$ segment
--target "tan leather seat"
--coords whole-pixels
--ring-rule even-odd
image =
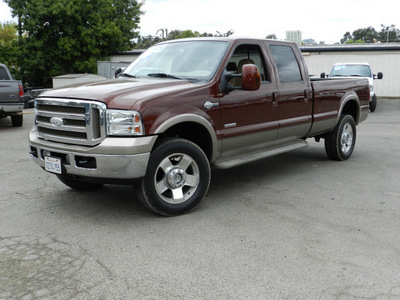
[[[248,64],[254,64],[253,60],[249,59],[243,59],[239,61],[237,69],[235,73],[236,74],[241,74],[243,66],[243,65]],[[241,77],[235,77],[231,79],[230,83],[235,86],[237,87],[241,86],[242,81]]]

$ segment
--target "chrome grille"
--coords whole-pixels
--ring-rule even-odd
[[[102,103],[76,100],[50,99],[40,98],[35,101],[35,112],[36,116],[35,121],[36,130],[39,137],[52,141],[91,146],[98,144],[105,138],[105,117],[106,105]]]

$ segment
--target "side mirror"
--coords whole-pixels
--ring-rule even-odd
[[[260,88],[261,82],[261,78],[260,73],[256,65],[252,64],[244,64],[242,70],[242,89],[245,90],[252,91],[257,90]]]
[[[374,79],[382,79],[383,77],[383,73],[382,72],[378,72],[376,76],[375,74],[373,75]]]
[[[260,73],[256,65],[252,64],[243,65],[241,74],[233,74],[225,68],[221,78],[220,87],[222,93],[228,93],[234,90],[239,90],[239,89],[251,91],[259,89],[261,84],[261,78]],[[236,77],[241,77],[242,80],[241,87],[234,86],[229,83],[230,79]]]
[[[323,72],[320,74],[320,78],[326,78],[327,76],[325,72]]]
[[[118,78],[120,75],[125,69],[126,68],[122,68],[120,67],[116,69],[115,74],[115,78]]]

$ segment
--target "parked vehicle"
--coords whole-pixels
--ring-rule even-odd
[[[19,127],[23,125],[24,94],[22,82],[17,80],[13,80],[13,79],[8,69],[5,64],[0,64],[0,118],[11,116],[12,126]]]
[[[356,139],[356,126],[368,117],[369,97],[368,81],[364,78],[342,80],[310,78],[301,53],[295,43],[257,39],[200,38],[167,41],[150,48],[121,73],[118,79],[43,92],[35,101],[35,127],[30,134],[30,152],[34,162],[49,172],[55,173],[61,181],[71,188],[79,190],[94,189],[106,183],[132,184],[139,178],[138,193],[143,204],[156,213],[168,216],[182,214],[194,209],[207,193],[211,177],[211,167],[228,168],[289,151],[306,147],[308,138],[324,139],[327,156],[335,160],[347,160],[354,150]]]
[[[332,78],[337,77],[345,78],[358,77],[364,77],[368,79],[370,92],[370,111],[373,112],[375,111],[377,104],[377,98],[375,93],[374,84],[374,79],[383,79],[383,73],[379,71],[376,75],[372,72],[369,64],[365,62],[361,63],[337,63],[333,66],[331,71],[328,76],[328,77]],[[320,77],[325,78],[325,73],[322,73]]]

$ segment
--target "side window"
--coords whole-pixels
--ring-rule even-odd
[[[255,45],[239,45],[235,50],[227,65],[227,70],[235,74],[241,74],[242,68],[244,64],[255,64],[258,68],[260,72],[262,82],[263,81],[270,81],[261,50],[260,50],[259,46]],[[235,86],[241,86],[241,77],[235,77],[230,80],[230,83]]]
[[[270,45],[270,49],[278,70],[279,78],[281,83],[289,82],[293,82],[302,81],[301,72],[297,60],[293,51],[291,47],[287,46],[275,45]]]

